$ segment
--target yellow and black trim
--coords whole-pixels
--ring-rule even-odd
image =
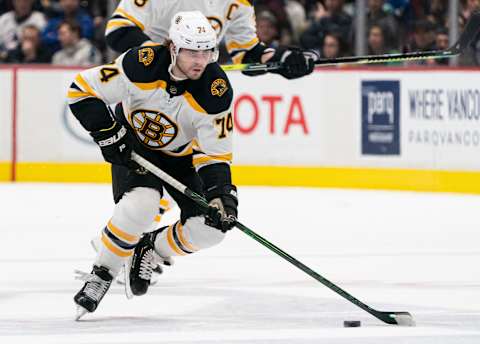
[[[248,0],[236,0],[236,2],[245,6],[252,7],[253,5],[252,6],[252,1]]]
[[[173,233],[174,231],[174,225],[170,225],[167,229],[167,240],[168,244],[173,251],[178,255],[183,256],[188,254],[192,252],[186,251],[184,251],[176,241],[175,241]]]
[[[184,235],[183,230],[183,226],[179,220],[174,225],[170,225],[167,229],[167,242],[170,247],[176,254],[181,255],[187,255],[195,252],[200,250],[189,242]]]
[[[107,249],[116,255],[123,258],[128,257],[132,255],[135,247],[139,240],[139,237],[130,234],[120,229],[114,225],[110,220],[107,225],[104,229],[102,233],[101,240]]]
[[[259,39],[255,36],[254,38],[247,42],[242,43],[237,41],[231,40],[226,43],[226,48],[230,55],[231,54],[235,51],[242,51],[249,50],[259,43]]]
[[[195,167],[197,167],[213,163],[226,163],[230,164],[232,161],[232,153],[228,153],[226,154],[216,155],[196,154],[194,155],[192,160]]]
[[[117,8],[112,15],[112,19],[111,18],[109,22],[112,20],[118,20],[116,19],[122,18],[127,20],[139,28],[143,31],[144,31],[145,27],[145,25],[140,21],[123,9],[119,8]],[[107,27],[108,29],[108,25],[107,23]]]

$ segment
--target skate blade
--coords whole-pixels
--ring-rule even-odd
[[[75,317],[75,321],[79,321],[81,317],[82,317],[87,313],[89,312],[84,308],[78,305],[77,306],[77,312]]]

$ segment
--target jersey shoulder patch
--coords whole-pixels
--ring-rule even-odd
[[[192,81],[187,88],[187,91],[190,92],[195,101],[209,114],[215,115],[227,110],[231,105],[233,98],[233,89],[226,74],[217,63],[211,63],[206,68],[202,76],[199,80]]]
[[[168,67],[170,63],[170,55],[167,48],[164,46],[159,45],[155,46],[136,47],[129,50],[125,55],[122,62],[124,72],[130,81],[140,83],[147,83],[156,81],[160,79],[163,80],[168,76]]]

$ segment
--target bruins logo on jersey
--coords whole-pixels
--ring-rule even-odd
[[[168,118],[165,114],[149,110],[137,110],[130,114],[130,123],[135,130],[136,134],[142,143],[151,149],[159,149],[163,148],[172,142],[178,134],[178,128],[177,124]]]
[[[221,97],[228,89],[228,87],[226,81],[227,80],[222,79],[219,78],[219,79],[214,80],[211,85],[211,93],[214,97],[215,96]]]
[[[138,51],[138,59],[141,64],[142,62],[145,67],[150,65],[152,62],[154,58],[154,52],[152,48],[143,48],[139,50]]]

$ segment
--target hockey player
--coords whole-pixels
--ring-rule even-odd
[[[236,187],[232,184],[229,165],[232,158],[232,121],[231,108],[233,93],[229,80],[214,59],[216,35],[205,16],[197,11],[176,13],[172,20],[166,45],[134,48],[123,54],[112,63],[90,69],[79,74],[71,85],[68,94],[71,111],[100,147],[103,157],[113,165],[112,175],[115,204],[113,215],[101,233],[101,243],[91,274],[81,273],[79,278],[86,282],[73,299],[78,307],[77,318],[95,310],[126,260],[136,251],[132,269],[137,268],[135,278],[131,281],[135,294],[145,293],[151,274],[161,257],[188,254],[220,243],[229,229],[234,225],[237,215]],[[132,150],[145,157],[196,192],[204,195],[212,206],[207,216],[189,199],[131,161]],[[164,189],[168,190],[181,209],[181,218],[175,224],[141,237],[150,226],[158,210],[158,206]],[[110,113],[107,104],[118,103],[114,115]],[[192,147],[194,138],[201,150],[194,153]]]

